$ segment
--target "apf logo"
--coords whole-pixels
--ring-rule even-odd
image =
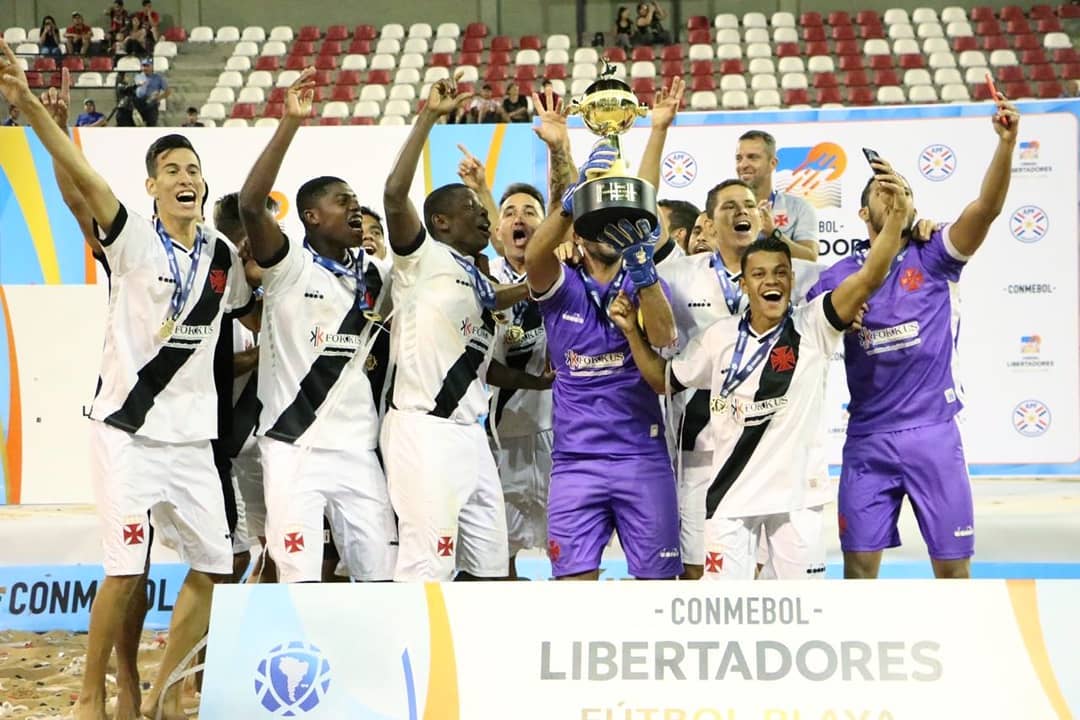
[[[255,693],[262,706],[276,716],[291,717],[311,711],[322,701],[330,686],[330,665],[316,646],[303,642],[296,641],[274,647],[260,662],[256,670],[254,683]]]
[[[1048,232],[1048,216],[1037,206],[1029,205],[1017,209],[1010,218],[1010,230],[1014,238],[1023,243],[1034,243],[1040,241]]]
[[[675,151],[666,155],[662,162],[662,178],[670,187],[681,188],[689,186],[696,178],[698,169],[696,161],[690,154],[683,151]]]
[[[956,169],[956,156],[950,147],[940,144],[934,144],[923,149],[919,156],[918,165],[920,173],[927,179],[934,182],[938,182],[948,179]]]
[[[841,146],[832,142],[823,142],[811,147],[780,148],[777,152],[776,189],[804,198],[818,209],[830,207],[839,208],[841,204],[841,186],[840,179],[846,168],[846,154]]]
[[[1018,404],[1013,410],[1013,424],[1018,433],[1026,437],[1037,437],[1043,435],[1049,428],[1051,424],[1051,414],[1047,406],[1039,400],[1027,400]]]

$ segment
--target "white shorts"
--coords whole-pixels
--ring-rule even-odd
[[[210,440],[188,443],[164,443],[141,437],[99,422],[91,422],[91,467],[95,498],[102,534],[105,574],[111,577],[143,574],[149,549],[148,511],[150,524],[159,532],[164,544],[174,548],[192,569],[212,574],[231,575],[233,555],[220,477],[214,464]]]
[[[755,579],[760,531],[765,530],[769,556],[761,575],[761,579],[823,579],[825,574],[825,549],[822,507],[818,507],[764,516],[732,518],[711,518],[705,522],[705,570],[703,580]]]
[[[265,537],[266,508],[261,461],[257,443],[253,443],[250,447],[246,445],[242,451],[232,461],[232,471],[234,480],[238,489],[238,498],[242,498],[248,534],[254,545],[258,538]]]
[[[464,425],[420,413],[390,410],[384,419],[381,437],[391,499],[399,521],[400,546],[394,581],[448,581],[457,570],[479,577],[506,577],[509,557],[504,499],[495,463],[482,426],[478,424]]]
[[[547,549],[547,503],[552,463],[553,431],[548,430],[532,435],[501,439],[501,448],[496,449],[496,459],[505,502],[509,550],[511,556],[519,551],[534,548]]]
[[[705,557],[704,540],[706,509],[706,496],[714,476],[712,465],[712,452],[682,452],[682,475],[677,482],[677,493],[679,505],[681,554],[684,564],[703,566]]]
[[[397,534],[384,476],[374,450],[335,450],[307,448],[263,437],[258,440],[262,461],[267,514],[266,529],[267,547],[277,565],[280,582],[310,582],[321,580],[324,542],[324,513],[332,518],[336,543],[343,564],[350,576],[361,581],[384,581],[392,578],[396,555]]]

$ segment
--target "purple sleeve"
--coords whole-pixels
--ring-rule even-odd
[[[928,242],[919,245],[922,262],[927,271],[953,282],[958,281],[962,270],[966,263],[966,259],[957,252],[949,243],[947,236],[951,229],[951,224],[938,226],[932,233]]]
[[[847,274],[841,266],[845,261],[841,260],[840,262],[822,271],[817,281],[807,292],[806,297],[807,304],[823,293],[834,290],[837,286]]]
[[[565,265],[560,264],[560,275],[551,288],[541,295],[534,297],[544,311],[554,313],[560,312],[573,302],[573,282],[576,278],[575,274],[568,271]]]

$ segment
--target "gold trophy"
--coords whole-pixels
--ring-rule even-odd
[[[607,172],[593,176],[576,190],[573,197],[575,232],[583,238],[593,240],[599,237],[604,227],[625,218],[633,223],[642,218],[657,226],[656,190],[649,182],[629,175],[625,161],[620,156]],[[595,134],[605,138],[619,153],[620,149],[619,136],[630,129],[637,118],[647,115],[648,107],[639,102],[629,86],[614,76],[614,68],[605,62],[605,69],[599,78],[588,87],[581,98],[572,100],[569,113],[581,115],[585,126]]]

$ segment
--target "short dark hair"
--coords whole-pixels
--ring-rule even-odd
[[[366,206],[361,206],[360,211],[361,215],[366,215],[371,217],[375,219],[381,229],[383,229],[383,219],[377,212],[370,208]]]
[[[194,107],[189,107],[185,110],[187,114],[196,114],[198,113],[198,109]]]
[[[776,157],[776,142],[774,136],[765,131],[754,129],[744,133],[739,137],[739,141],[750,140],[759,140],[763,142],[770,157]]]
[[[516,194],[526,194],[537,200],[542,210],[545,208],[545,201],[541,191],[531,184],[518,182],[510,184],[503,193],[499,201],[498,206],[500,210],[508,198]]]
[[[663,199],[658,201],[657,206],[671,210],[668,230],[669,234],[674,233],[676,230],[683,229],[690,233],[695,223],[700,211],[697,207],[688,201]]]
[[[446,214],[452,210],[457,196],[460,191],[469,190],[467,186],[461,183],[450,183],[435,189],[426,197],[423,206],[423,220],[429,234],[435,238],[434,224],[432,220],[435,214]]]
[[[873,183],[876,178],[876,174],[872,174],[866,183],[860,195],[860,208],[867,208],[869,205],[869,200]],[[908,189],[910,190],[910,185],[903,176],[898,176]]]
[[[785,242],[779,238],[770,235],[754,241],[747,247],[742,256],[740,262],[740,268],[741,272],[745,273],[748,258],[755,252],[762,252],[781,253],[788,259],[789,266],[791,263],[791,254],[790,250]]]
[[[201,167],[201,159],[189,140],[183,135],[174,133],[160,137],[149,146],[145,156],[145,164],[148,177],[156,177],[158,158],[165,153],[177,149],[188,149],[195,155]]]
[[[753,193],[753,188],[747,183],[737,178],[731,178],[723,181],[714,187],[708,192],[705,212],[711,220],[716,206],[716,198],[719,193],[729,187],[736,186],[740,186],[749,190]]]
[[[231,239],[234,231],[240,228],[241,222],[239,207],[239,193],[233,192],[223,196],[216,201],[213,210],[213,222],[216,229]],[[266,209],[275,214],[279,207],[277,201],[271,196],[266,197]]]
[[[328,192],[329,185],[338,184],[348,184],[342,179],[335,176],[320,176],[304,182],[297,191],[296,200],[296,205],[298,213],[302,213],[307,210],[313,208],[317,201]]]

